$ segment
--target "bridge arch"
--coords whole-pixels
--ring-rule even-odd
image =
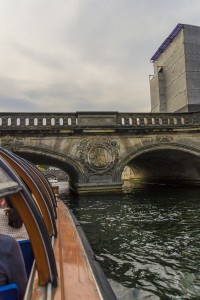
[[[163,143],[161,144],[152,144],[141,147],[133,150],[128,153],[118,164],[113,172],[113,176],[115,181],[120,181],[121,179],[122,173],[125,167],[128,166],[132,169],[136,179],[142,179],[145,181],[169,183],[190,184],[200,184],[200,150],[187,145],[178,144],[174,143]]]
[[[16,149],[14,152],[18,155],[26,159],[35,164],[37,164],[55,166],[64,171],[69,177],[70,184],[73,186],[75,184],[80,181],[83,182],[87,182],[87,177],[84,171],[78,163],[74,160],[73,160],[69,157],[67,155],[61,154],[55,151],[51,151],[44,149],[36,147],[22,147],[24,148]]]

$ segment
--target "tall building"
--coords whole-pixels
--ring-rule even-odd
[[[151,59],[154,67],[154,75],[150,76],[151,109],[152,112],[183,112],[200,111],[200,27],[196,26],[182,24],[178,24],[161,45]]]

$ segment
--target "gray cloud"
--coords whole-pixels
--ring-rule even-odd
[[[36,50],[34,50],[26,46],[20,45],[14,42],[12,46],[15,48],[16,53],[17,52],[25,58],[26,58],[31,61],[33,62],[31,63],[37,64],[40,66],[42,66],[48,68],[59,69],[59,70],[63,68],[63,65],[61,59],[58,57],[52,54],[53,55],[49,55],[48,53]]]
[[[0,111],[3,112],[26,112],[31,111],[33,112],[35,108],[35,104],[32,102],[28,101],[28,99],[24,99],[15,97],[6,97],[0,96]]]
[[[151,57],[163,41],[179,22],[190,24],[199,25],[199,13],[200,5],[199,0],[193,0],[192,3],[185,0],[168,1],[150,0],[60,0],[59,4],[53,1],[45,0],[31,0],[23,2],[2,0],[0,4],[0,36],[1,40],[0,51],[1,62],[0,75],[0,107],[2,111],[67,111],[94,110],[141,111],[150,111],[149,74],[153,73],[153,68],[149,61]]]

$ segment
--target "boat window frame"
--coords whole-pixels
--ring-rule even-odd
[[[39,285],[46,285],[50,282],[55,286],[57,286],[57,276],[58,276],[55,258],[51,242],[44,220],[38,207],[25,184],[9,163],[5,161],[1,156],[0,159],[0,165],[12,180],[17,183],[20,188],[17,192],[7,194],[12,204],[20,215],[28,233],[33,250],[34,255],[38,272]]]
[[[44,189],[47,196],[51,202],[53,207],[54,213],[55,218],[57,218],[57,212],[56,210],[57,204],[55,196],[52,190],[52,188],[49,182],[44,175],[35,165],[28,161],[23,158],[19,157],[26,165],[34,175],[39,181],[42,185]]]
[[[30,170],[31,169],[27,167],[26,163],[21,161],[20,158],[15,155],[7,150],[0,147],[0,156],[4,158],[18,174],[21,178],[26,184],[29,188],[35,198],[34,199],[37,203],[40,209],[50,236],[57,236],[57,230],[56,225],[55,218],[52,206],[52,203],[50,203],[50,199],[47,199],[46,195],[44,193],[43,187],[41,186],[39,181],[35,178],[34,177]]]

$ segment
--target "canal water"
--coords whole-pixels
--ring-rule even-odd
[[[121,195],[95,195],[76,197],[68,196],[66,201],[80,223],[105,273],[117,295],[118,299],[128,300],[133,299],[146,299],[150,300],[165,299],[200,299],[200,188],[169,187],[165,186],[150,185],[148,186],[137,186],[125,189]]]

